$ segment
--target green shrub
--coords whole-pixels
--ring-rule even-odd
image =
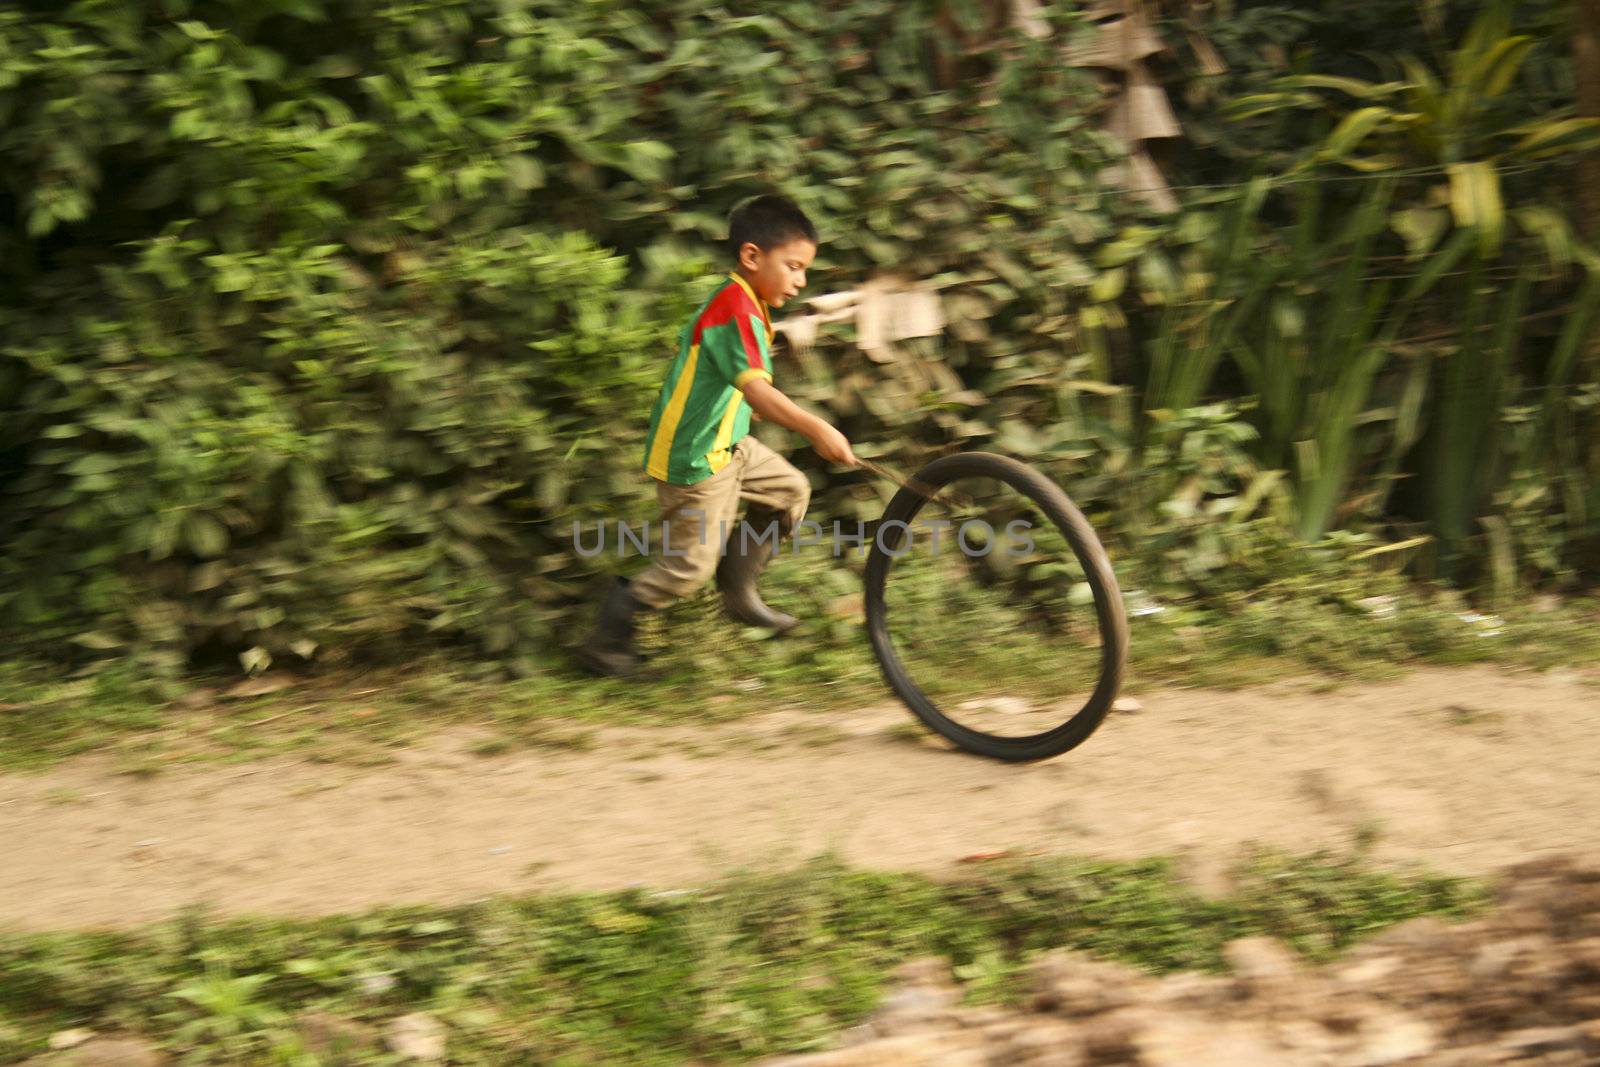
[[[636,507],[641,430],[672,324],[688,306],[669,288],[645,304],[620,291],[626,266],[579,236],[522,229],[467,241],[418,243],[388,287],[374,288],[338,248],[279,245],[265,252],[225,253],[206,240],[175,234],[151,244],[132,265],[105,271],[118,302],[51,339],[9,349],[27,374],[12,432],[27,443],[3,527],[6,621],[41,641],[71,640],[93,649],[140,647],[173,667],[195,650],[243,651],[247,667],[323,649],[398,653],[426,634],[500,654],[544,639],[575,579],[563,556],[573,518]]]
[[[1583,350],[1586,316],[1556,317],[1572,283],[1552,270],[1512,301],[1471,296],[1436,255],[1412,256],[1377,198],[1348,235],[1338,225],[1365,186],[1313,186],[1289,212],[1280,193],[1198,198],[1177,218],[1158,218],[1098,180],[1117,150],[1097,129],[1103,94],[1091,74],[1061,64],[1058,45],[1089,29],[1081,12],[1049,4],[1050,39],[1032,40],[956,3],[726,4],[462,0],[357,4],[344,0],[85,0],[54,9],[0,11],[0,625],[12,648],[53,655],[136,651],[155,672],[216,655],[257,668],[282,657],[405,656],[422,641],[515,662],[556,635],[605,563],[578,560],[566,545],[571,520],[650,515],[636,454],[659,369],[681,321],[719,268],[725,212],[745,194],[774,188],[799,198],[825,234],[812,289],[845,290],[885,267],[937,282],[952,320],[946,336],[870,360],[843,327],[780,380],[838,422],[865,455],[911,468],[936,453],[979,446],[1029,458],[1060,478],[1122,558],[1137,557],[1202,590],[1241,518],[1269,514],[1307,533],[1394,521],[1389,489],[1408,473],[1453,490],[1450,535],[1504,586],[1592,574],[1597,451]],[[1461,347],[1451,324],[1516,322],[1525,303],[1541,327],[1488,334],[1468,354],[1492,359],[1504,391],[1476,397],[1475,415],[1545,388],[1532,428],[1481,441],[1482,465],[1427,438],[1427,368]],[[1295,46],[1297,65],[1322,70],[1318,34],[1342,17],[1329,5],[1307,13],[1256,8],[1216,29],[1225,53],[1244,56],[1251,34]],[[1199,123],[1193,148],[1229,160],[1266,139],[1286,161],[1320,135],[1272,120],[1223,135]],[[801,452],[824,515],[872,516],[891,488],[861,475],[834,476]],[[1538,110],[1562,93],[1545,15],[1514,104]],[[1549,225],[1506,247],[1506,269],[1582,261]],[[1417,453],[1427,447],[1454,457],[1446,482]],[[1532,198],[1549,180],[1521,174],[1506,194]],[[1266,73],[1251,66],[1226,82],[1260,89]],[[1458,4],[1424,36],[1451,40]],[[1217,412],[1207,402],[1249,392],[1256,401]],[[1407,323],[1445,335],[1410,346]]]

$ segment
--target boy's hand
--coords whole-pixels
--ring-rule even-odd
[[[843,466],[857,466],[857,461],[849,442],[842,433],[830,425],[824,424],[812,440],[815,451],[825,460]]]
[[[836,428],[822,419],[799,408],[767,380],[757,377],[746,382],[742,390],[754,416],[764,418],[778,425],[804,435],[823,459],[836,464],[855,467],[858,463],[848,441]]]

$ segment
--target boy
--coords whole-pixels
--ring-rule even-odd
[[[644,470],[654,480],[663,522],[663,549],[648,569],[632,580],[618,579],[601,607],[596,631],[578,653],[581,661],[597,674],[633,676],[642,662],[633,642],[636,613],[658,609],[697,590],[715,574],[728,613],[738,621],[783,633],[797,625],[794,618],[766,607],[754,586],[780,539],[792,533],[805,514],[811,489],[803,473],[747,432],[752,414],[804,435],[824,460],[847,466],[857,464],[849,442],[835,427],[798,407],[772,384],[771,347],[774,335],[769,308],[780,307],[802,289],[818,247],[815,226],[793,202],[778,196],[760,196],[738,206],[729,217],[729,245],[736,265],[680,332],[678,351],[655,404],[645,447]],[[740,499],[750,505],[743,526],[735,520]]]

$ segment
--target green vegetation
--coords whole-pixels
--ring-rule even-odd
[[[721,1062],[822,1045],[872,1009],[888,970],[907,959],[931,954],[949,958],[972,999],[1003,1001],[1019,994],[1018,971],[1039,951],[1066,946],[1162,972],[1179,969],[1222,970],[1220,949],[1228,939],[1260,933],[1283,938],[1314,959],[1325,959],[1384,926],[1423,914],[1466,916],[1483,903],[1483,888],[1462,880],[1372,871],[1353,858],[1261,856],[1242,864],[1235,893],[1209,901],[1181,885],[1167,862],[1105,863],[1064,860],[991,862],[954,881],[853,871],[822,861],[788,873],[742,876],[707,890],[502,899],[460,908],[398,908],[355,917],[305,921],[202,921],[199,916],[134,932],[0,936],[0,1056],[29,1055],[55,1030],[78,1026],[145,1033],[192,1062],[300,1062],[294,1015],[310,1009],[374,1022],[425,1009],[449,1026],[453,1063],[679,1063],[688,1057]]]
[[[799,199],[826,234],[811,291],[838,292],[894,270],[936,286],[950,328],[872,359],[842,325],[782,371],[781,385],[840,424],[862,455],[909,472],[930,456],[968,447],[1012,453],[1059,479],[1109,545],[1133,615],[1132,684],[1235,684],[1305,672],[1333,683],[1418,662],[1600,662],[1600,348],[1600,263],[1567,196],[1597,127],[1575,113],[1567,2],[1464,0],[1151,5],[1171,54],[1153,62],[1185,130],[1169,157],[1182,209],[1163,215],[1102,180],[1122,150],[1102,130],[1104,87],[1059,54],[1096,32],[1083,10],[1046,3],[1041,38],[998,23],[971,1],[443,0],[29,0],[0,9],[0,643],[0,768],[40,768],[75,752],[111,751],[124,772],[283,751],[363,762],[452,723],[482,728],[485,757],[521,745],[583,748],[605,724],[715,721],[787,705],[831,708],[884,697],[858,621],[861,562],[814,550],[774,567],[767,593],[806,621],[792,639],[768,641],[728,626],[707,595],[648,623],[661,679],[648,688],[580,678],[561,657],[611,573],[639,561],[573,551],[572,525],[652,515],[637,455],[663,352],[721,264],[722,219],[745,194],[776,189]],[[373,1022],[424,1009],[447,1023],[459,1062],[718,1062],[819,1045],[869,1010],[890,967],[927,952],[949,957],[975,999],[1008,999],[1030,954],[1065,944],[1158,970],[1217,967],[1228,938],[1268,932],[1322,958],[1389,922],[1476,907],[1481,889],[1455,880],[1374,873],[1352,859],[1257,857],[1224,901],[1190,893],[1163,863],[986,866],[950,883],[816,866],[697,891],[522,899],[310,921],[188,919],[135,932],[0,936],[0,1060],[33,1055],[56,1029],[79,1026],[147,1034],[189,1062],[305,1062],[294,1017],[310,1009]],[[1039,559],[1028,614],[923,582],[918,677],[934,692],[970,688],[975,647],[996,677],[1059,679],[1076,576]],[[823,523],[876,517],[893,487],[800,454]],[[802,726],[782,743],[830,743]]]
[[[861,629],[858,559],[812,550],[780,559],[769,573],[771,600],[807,617],[800,632],[776,641],[730,625],[710,592],[661,616],[647,617],[642,638],[660,678],[648,685],[595,680],[555,653],[538,660],[525,676],[508,676],[493,664],[436,654],[403,667],[273,675],[284,689],[230,697],[237,675],[198,676],[178,699],[130,662],[69,677],[48,663],[0,663],[0,768],[41,769],[70,754],[103,750],[126,772],[149,774],[184,761],[246,758],[288,752],[319,760],[362,763],[387,760],[394,747],[434,736],[452,725],[483,730],[482,755],[529,747],[580,749],[593,745],[595,728],[611,725],[680,725],[729,721],[780,709],[830,709],[881,704],[888,696]],[[1472,610],[1458,593],[1419,586],[1396,572],[1402,553],[1379,553],[1359,538],[1307,550],[1263,522],[1222,539],[1205,600],[1165,601],[1126,575],[1132,626],[1131,691],[1167,684],[1233,687],[1303,675],[1310,684],[1381,678],[1405,665],[1488,662],[1537,669],[1600,662],[1600,604],[1592,600],[1509,601],[1494,614]],[[908,654],[927,691],[958,699],[989,695],[982,677],[1010,679],[1004,693],[1062,697],[1062,671],[1076,661],[1057,636],[1020,624],[1018,613],[992,599],[975,598],[961,613],[934,614],[916,630],[923,651]],[[974,632],[984,635],[985,666],[976,672],[970,660]]]
[[[1275,540],[1356,536],[1495,609],[1531,591],[1582,592],[1600,560],[1600,394],[1592,338],[1600,259],[1574,232],[1563,190],[1595,124],[1574,117],[1565,7],[1464,4],[1261,5],[1199,23],[1176,11],[1160,27],[1175,51],[1161,71],[1183,113],[1174,178],[1228,186],[1182,190],[1183,210],[1160,216],[1096,177],[1118,151],[1095,127],[1101,88],[1056,51],[1095,32],[1083,13],[1049,4],[1044,39],[990,23],[964,2],[747,5],[733,18],[718,3],[402,3],[88,0],[0,15],[0,545],[0,633],[14,652],[75,668],[110,662],[142,679],[284,665],[342,671],[436,655],[538,673],[619,560],[572,552],[571,523],[651,514],[636,455],[662,351],[717,264],[725,210],[746,193],[776,187],[799,198],[828,235],[812,288],[836,292],[890,267],[936,283],[952,323],[944,336],[870,360],[842,326],[784,374],[785,387],[838,420],[862,453],[907,469],[950,448],[993,448],[1040,464],[1086,509],[1134,587],[1199,618],[1244,617],[1251,589],[1295,587],[1300,569],[1238,581],[1240,527],[1260,521]],[[874,517],[892,486],[825,469],[803,452],[823,518]],[[1289,616],[1314,619],[1326,597],[1311,589]],[[1200,41],[1213,41],[1227,69],[1207,74]]]

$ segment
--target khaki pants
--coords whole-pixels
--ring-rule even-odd
[[[737,516],[740,499],[751,504],[749,544],[766,535],[769,521],[776,520],[778,539],[788,536],[804,517],[810,499],[810,485],[803,473],[752,435],[738,441],[726,466],[709,478],[688,486],[657,481],[657,497],[661,509],[663,549],[649,568],[631,581],[634,598],[650,608],[661,608],[696,591],[713,576],[722,557],[724,538],[743,535]]]

